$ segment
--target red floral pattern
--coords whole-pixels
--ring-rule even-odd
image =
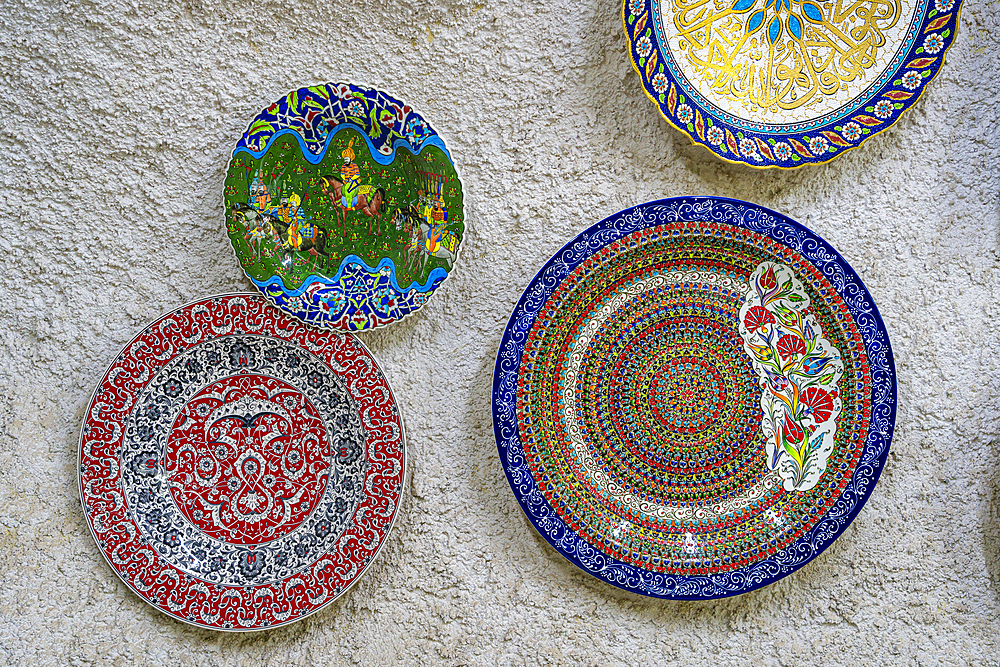
[[[783,357],[788,358],[796,355],[800,355],[806,353],[806,347],[804,341],[798,336],[791,334],[786,334],[781,337],[777,344],[777,349]]]
[[[748,330],[753,331],[763,328],[768,325],[776,322],[771,313],[761,306],[753,306],[747,313],[744,320],[744,324]]]
[[[259,295],[229,295],[184,306],[144,329],[117,357],[94,392],[83,427],[79,464],[81,499],[91,530],[104,556],[121,579],[146,602],[177,619],[209,629],[250,630],[287,624],[317,611],[339,597],[358,579],[384,544],[398,510],[405,471],[405,448],[400,417],[389,384],[366,348],[351,335],[311,329],[271,306]],[[166,410],[178,409],[172,396],[198,388],[199,369],[192,366],[167,379],[161,371],[175,372],[172,359],[242,337],[254,341],[276,341],[294,353],[284,356],[285,367],[310,365],[324,369],[323,374],[310,373],[296,380],[295,394],[319,391],[316,385],[334,376],[347,393],[358,424],[364,424],[364,448],[355,448],[349,455],[365,457],[357,487],[336,487],[336,502],[320,510],[307,507],[289,519],[311,531],[285,553],[273,553],[287,536],[265,545],[273,554],[266,557],[261,545],[228,544],[239,556],[237,561],[213,570],[211,561],[196,563],[208,575],[193,576],[195,553],[179,560],[184,540],[201,530],[187,520],[163,528],[163,517],[150,513],[139,517],[129,503],[144,503],[148,488],[137,494],[129,486],[134,480],[153,479],[167,464],[156,442],[168,436],[145,426],[162,424]],[[210,363],[225,368],[264,363],[273,346],[245,347],[229,342],[232,358],[214,358]],[[284,560],[308,560],[293,576],[277,576]],[[335,546],[315,556],[308,549],[318,542]],[[322,455],[344,458],[340,442],[332,442],[332,450]],[[237,542],[247,542],[249,527],[241,524]],[[337,533],[325,516],[342,517]],[[295,461],[286,461],[286,475],[296,475]],[[148,451],[129,451],[135,443],[149,443]],[[345,494],[356,494],[353,506],[341,502]],[[160,402],[137,402],[140,397],[155,395]],[[341,438],[340,424],[337,433],[326,432],[331,441]],[[233,586],[227,579],[252,582]]]
[[[808,387],[802,394],[799,399],[801,403],[809,408],[816,422],[822,422],[829,419],[834,409],[834,401],[831,393],[819,387]]]

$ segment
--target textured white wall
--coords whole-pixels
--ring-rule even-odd
[[[13,664],[536,664],[717,664],[732,665],[1000,665],[1000,258],[998,254],[1000,19],[988,0],[966,1],[957,42],[940,76],[896,127],[828,165],[766,174],[722,163],[669,128],[643,93],[627,59],[617,0],[565,2],[475,0],[395,1],[21,0],[0,7],[0,268],[0,579],[0,660]],[[464,177],[471,230],[456,274],[417,316],[363,338],[382,362],[405,412],[412,466],[408,499],[381,559],[343,599],[305,621],[272,632],[233,636],[198,630],[166,618],[128,592],[104,562],[86,527],[79,503],[75,468],[79,427],[90,393],[110,359],[148,319],[199,296],[251,288],[232,257],[223,229],[221,192],[228,153],[253,114],[295,86],[344,79],[375,85],[415,105],[445,137]],[[678,194],[718,194],[756,201],[795,217],[836,245],[866,281],[889,327],[900,379],[896,438],[882,479],[855,524],[822,557],[780,583],[745,596],[715,603],[662,603],[619,592],[578,572],[538,538],[523,518],[501,472],[491,429],[490,390],[494,350],[514,302],[537,267],[576,232],[627,205]]]

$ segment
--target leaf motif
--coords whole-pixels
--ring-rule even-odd
[[[779,17],[776,16],[771,22],[768,28],[768,36],[769,42],[773,45],[780,35],[782,31],[782,25]]]
[[[904,100],[912,97],[913,93],[899,90],[894,90],[884,94],[885,97],[895,100]]]
[[[806,147],[806,146],[797,140],[793,138],[789,138],[788,141],[797,152],[801,155],[808,158],[812,156]]]
[[[273,132],[274,129],[271,123],[263,119],[258,119],[253,122],[248,131],[249,134],[255,134],[259,132],[265,131],[269,131]]]
[[[644,12],[641,16],[637,21],[633,33],[635,35],[639,35],[645,26],[648,15],[648,12]]]
[[[766,143],[758,137],[755,137],[756,142],[760,151],[770,160],[775,161],[775,158],[767,143]]]
[[[938,29],[945,25],[951,17],[951,14],[950,14],[936,18],[932,21],[925,30],[925,33]]]
[[[789,14],[787,21],[787,26],[789,33],[799,40],[802,40],[802,26],[798,17],[794,14]]]
[[[921,68],[926,66],[934,62],[937,58],[928,58],[918,58],[914,60],[907,64],[907,68]]]
[[[849,146],[850,144],[834,132],[826,131],[820,132],[832,143],[839,146]]]
[[[746,30],[746,34],[748,35],[759,29],[763,23],[765,16],[765,10],[760,10],[751,16],[747,23]]]
[[[819,6],[811,2],[802,2],[802,10],[806,19],[814,23],[822,23],[824,20],[823,12]]]
[[[871,127],[879,124],[883,122],[878,119],[862,114],[863,115],[855,116],[853,120],[864,125]]]
[[[327,91],[325,86],[313,86],[308,88],[308,90],[314,93],[323,99],[329,100],[329,92]]]
[[[756,0],[737,0],[731,8],[732,11],[736,12],[740,12],[745,11],[753,6],[756,2]]]

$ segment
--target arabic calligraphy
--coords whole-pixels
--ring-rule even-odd
[[[682,72],[711,102],[741,118],[770,123],[791,123],[818,117],[843,106],[866,89],[888,66],[903,40],[918,3],[913,0],[660,0],[665,42]]]

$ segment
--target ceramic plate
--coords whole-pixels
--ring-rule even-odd
[[[419,309],[452,271],[465,231],[462,187],[450,155],[440,137],[425,119],[403,102],[379,91],[342,83],[307,87],[291,92],[257,115],[237,144],[228,169],[224,192],[228,235],[241,266],[260,291],[277,306],[305,322],[321,327],[357,331],[392,323]]]
[[[887,333],[872,299],[856,273],[830,245],[790,218],[752,204],[719,198],[678,198],[646,203],[608,218],[580,234],[549,260],[525,290],[503,335],[495,367],[493,391],[494,428],[501,460],[513,492],[532,524],[551,545],[582,570],[625,590],[661,598],[710,599],[747,592],[782,578],[816,557],[844,531],[867,500],[887,457],[895,416],[895,371]]]
[[[202,627],[221,630],[254,630],[291,623],[330,604],[358,579],[384,544],[399,507],[405,466],[405,447],[401,417],[386,379],[368,350],[353,335],[309,329],[270,305],[259,295],[228,295],[192,303],[164,316],[137,335],[113,361],[94,393],[83,425],[79,461],[80,497],[94,537],[112,569],[144,601],[175,618]]]
[[[623,21],[630,44],[630,56],[646,91],[667,121],[721,158],[758,167],[792,167],[828,161],[893,125],[938,71],[955,36],[961,0],[917,0],[841,2],[826,0],[623,0]]]

